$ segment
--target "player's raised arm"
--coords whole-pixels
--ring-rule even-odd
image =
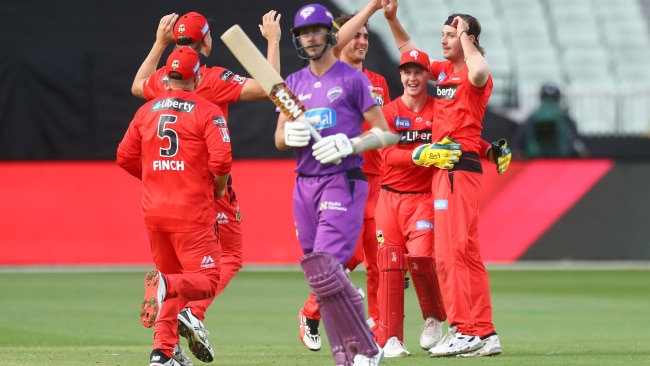
[[[156,34],[156,39],[149,53],[141,65],[136,74],[131,89],[133,95],[140,98],[145,98],[144,94],[143,85],[144,81],[148,79],[156,70],[161,57],[168,45],[174,41],[173,28],[179,16],[177,13],[172,13],[162,17],[160,21]]]
[[[265,14],[262,19],[262,24],[259,25],[260,31],[263,37],[268,40],[267,53],[267,60],[279,74],[281,74],[280,53],[280,47],[279,47],[281,36],[281,32],[280,23],[281,15],[274,10],[271,10]]]
[[[390,27],[392,33],[399,52],[402,53],[414,49],[420,49],[415,42],[411,39],[409,35],[403,27],[397,17],[398,1],[396,0],[382,0],[382,3],[384,11],[384,15]]]
[[[280,49],[279,44],[281,36],[280,19],[282,15],[276,12],[278,11],[272,10],[262,16],[262,23],[259,27],[261,33],[268,42],[266,59],[272,66],[279,74],[281,69],[280,60]],[[267,94],[262,88],[257,81],[253,79],[248,79],[244,85],[240,94],[240,101],[249,101],[264,100],[268,98]]]
[[[468,75],[470,83],[476,87],[480,87],[484,86],[488,79],[489,75],[489,66],[476,44],[477,36],[473,34],[470,34],[470,26],[467,21],[460,16],[456,16],[452,21],[450,25],[455,28],[463,49],[464,59],[468,69]]]
[[[378,10],[382,8],[381,0],[371,0],[362,10],[357,13],[349,20],[342,25],[333,23],[333,25],[337,30],[337,43],[333,48],[334,55],[338,58],[340,58],[340,54],[342,50],[355,36],[360,28],[365,26],[371,16]]]

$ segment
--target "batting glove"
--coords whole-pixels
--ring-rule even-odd
[[[307,127],[303,122],[299,121],[291,122],[287,121],[284,126],[284,131],[285,145],[293,147],[302,147],[307,146],[311,138],[310,133]]]
[[[324,137],[312,146],[313,153],[312,154],[317,160],[323,164],[331,163],[348,156],[353,153],[353,145],[349,138],[344,133],[337,133],[337,134]]]
[[[433,144],[426,144],[419,146],[413,150],[412,159],[415,164],[428,167],[433,166],[442,169],[448,170],[453,169],[455,163],[459,161],[462,154],[461,145],[451,137],[447,136],[442,140]]]
[[[498,174],[503,174],[509,167],[512,156],[510,148],[508,147],[506,139],[500,139],[497,141],[492,142],[491,147],[487,149],[486,155],[486,159],[496,164]]]

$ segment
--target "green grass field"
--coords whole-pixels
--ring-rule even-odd
[[[407,359],[385,359],[382,365],[594,365],[650,365],[650,269],[572,270],[527,270],[490,268],[495,322],[504,351],[502,355],[490,358],[470,359],[449,358],[431,359],[418,347],[419,327],[422,322],[412,287],[406,291],[405,343],[413,355]],[[50,365],[86,366],[90,365],[123,366],[147,365],[154,331],[142,327],[138,319],[138,309],[142,294],[142,280],[145,270],[136,272],[64,273],[0,273],[0,365],[15,366]],[[205,324],[217,356],[212,365],[327,365],[334,365],[326,341],[320,353],[305,350],[298,338],[297,313],[309,291],[301,271],[263,271],[246,269],[238,274],[225,292],[217,298],[208,312]],[[364,287],[364,271],[352,273],[354,283]],[[204,364],[194,359],[196,365]]]

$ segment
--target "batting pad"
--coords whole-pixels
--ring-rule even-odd
[[[445,321],[447,317],[440,289],[435,266],[433,258],[426,256],[407,256],[408,262],[413,284],[415,289],[422,313],[423,319],[430,317],[435,318],[440,321]]]
[[[401,245],[396,245],[384,244],[379,247],[378,252],[379,282],[378,296],[379,316],[377,327],[375,329],[377,342],[381,347],[385,346],[387,340],[391,337],[396,336],[403,341],[404,315],[404,295],[405,277],[407,270],[405,258],[405,248]]]
[[[336,365],[352,366],[355,354],[359,353],[371,357],[379,351],[366,322],[363,299],[345,272],[342,265],[331,255],[327,253],[319,252],[306,255],[302,258],[300,263],[306,278],[318,302],[325,328],[332,351]]]

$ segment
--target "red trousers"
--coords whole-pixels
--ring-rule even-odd
[[[459,332],[470,335],[484,336],[494,331],[488,274],[481,257],[478,238],[479,194],[481,187],[482,174],[463,170],[451,171],[435,169],[433,177],[432,187],[435,215],[435,256],[439,281],[448,318],[450,325],[457,327]]]
[[[154,326],[154,340],[153,349],[160,349],[171,355],[174,346],[178,343],[178,325],[177,316],[181,308],[181,304],[191,301],[203,300],[213,298],[219,283],[220,259],[220,249],[214,225],[208,225],[200,230],[179,233],[147,230],[150,242],[152,256],[157,269],[163,274],[166,282],[167,292],[162,308]]]

